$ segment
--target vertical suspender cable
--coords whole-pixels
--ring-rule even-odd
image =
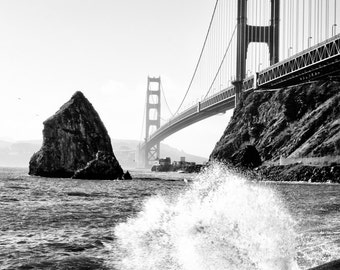
[[[317,19],[317,0],[314,0],[314,19],[313,17],[314,23],[314,33],[313,40],[314,40],[313,44],[316,44],[317,40],[317,32],[316,34],[317,30],[316,31],[317,27],[317,22],[318,24]]]
[[[248,24],[250,24],[250,22],[249,17],[251,16],[252,18],[252,14],[249,14],[247,13],[247,40],[249,48],[250,46],[250,33],[249,29]],[[250,57],[248,62],[247,60],[247,64],[246,66],[247,70],[247,74],[248,74],[248,70],[254,71],[253,70],[253,60],[252,58],[254,57],[251,57],[251,59]],[[252,52],[249,52],[250,55],[252,55]],[[247,8],[247,11],[248,13],[249,8]]]
[[[316,1],[315,14],[315,35],[316,39],[315,40],[315,44],[319,43],[319,30],[318,32],[320,20],[319,19],[319,5],[318,7],[319,2],[318,0],[314,0]]]
[[[267,4],[264,4],[264,18],[262,19],[263,29],[263,36],[265,43],[266,41],[268,45],[270,44],[268,39],[267,38],[267,32],[266,34],[268,27],[268,21],[265,20],[268,18],[268,12],[269,10]],[[268,63],[269,49],[267,53],[267,51],[265,51],[266,46],[263,46],[264,63],[264,67],[262,68],[266,68],[268,67]]]
[[[303,0],[303,8],[302,6],[303,12],[302,27],[302,50],[306,49],[305,48],[304,44],[305,36],[304,38],[305,32],[305,0]]]
[[[320,27],[322,23],[320,19],[320,2],[321,1],[317,0],[317,30],[316,28],[317,34],[317,43],[321,42],[320,41],[320,35],[321,35],[320,31]]]
[[[254,61],[254,65],[255,71],[259,71],[257,70],[258,68],[258,44],[257,45],[255,42],[253,47],[255,52]],[[255,3],[256,7],[254,9],[254,25],[257,25],[258,23],[258,5],[257,0],[256,1],[256,5]],[[256,40],[256,31],[253,31],[254,39],[252,40]]]
[[[268,34],[268,39],[271,44],[272,42],[273,54],[274,55],[276,55],[275,47],[276,49],[276,47],[274,43],[275,41],[275,39],[271,40],[272,36],[271,38],[271,33],[273,30],[272,23],[273,23],[275,22],[271,20],[272,18],[271,19],[271,15],[270,13],[270,21],[269,26],[270,26]],[[272,7],[268,10],[275,10],[275,5],[276,1],[273,1],[275,2],[270,3],[274,5],[274,7]]]
[[[295,53],[298,53],[299,51],[299,31],[301,23],[300,25],[299,21],[299,12],[300,14],[299,5],[300,7],[299,3],[299,0],[296,0],[296,19],[295,23],[296,27],[296,38],[295,42],[296,46]]]
[[[222,10],[221,12],[220,10],[220,33],[219,37],[220,37],[219,43],[220,47],[219,52],[219,57],[220,59],[221,50],[222,52],[223,36],[223,30],[221,29],[224,29],[223,26],[223,5],[225,1],[222,2],[222,7],[219,9]],[[220,75],[219,82],[219,89],[222,90],[222,79]]]
[[[257,59],[256,52],[256,47],[253,43],[252,49],[253,53],[252,51],[252,57],[253,65],[252,69],[255,71],[257,71],[256,62],[256,57]],[[252,25],[255,25],[256,23],[256,19],[255,21],[256,15],[256,7],[255,8],[253,3],[253,6],[252,11],[253,9],[252,15],[253,13],[252,18]],[[251,32],[252,36],[252,40],[255,40],[255,32],[253,31]],[[251,2],[254,3],[254,2],[255,1]],[[254,4],[256,5],[256,3]]]
[[[286,2],[285,0],[282,4],[282,24],[281,22],[282,28],[282,42],[284,50],[283,51],[281,47],[281,56],[283,60],[285,58],[285,54],[286,42],[286,33],[285,35],[286,27]],[[272,34],[274,35],[274,33]],[[272,37],[274,38],[274,36]]]
[[[235,43],[232,43],[232,52],[234,52],[232,58],[232,63],[236,63],[237,55],[237,49]],[[236,16],[234,16],[235,21],[237,21],[237,3],[235,0],[232,2],[231,14],[234,10],[235,13],[233,14],[236,15]],[[232,69],[231,65],[228,65],[229,69],[229,76],[230,82],[234,79],[233,76],[235,71],[236,70]],[[231,26],[229,23],[229,31],[227,32],[231,33]]]
[[[294,19],[293,14],[293,8],[294,10],[293,4],[293,0],[290,0],[290,48],[289,46],[290,53],[289,51],[290,55],[288,56],[291,56],[291,53],[293,45],[293,17]]]
[[[289,23],[288,32],[288,41],[289,39],[288,44],[287,53],[287,57],[289,57],[291,44],[292,29],[290,28],[292,28],[291,19],[291,0],[289,0],[288,3],[288,15],[289,13],[288,19]]]
[[[326,19],[323,16],[325,5],[319,1],[320,9],[320,30],[319,28],[320,32],[320,41],[324,40],[323,36],[325,36],[325,34],[327,33],[323,32],[323,27],[325,23]]]
[[[326,0],[326,12],[325,17],[326,15],[325,31],[325,36],[327,40],[329,37],[329,0]]]
[[[261,5],[260,4],[261,0],[258,0],[256,4],[257,6],[256,22],[256,26],[259,26],[260,24]],[[257,53],[257,70],[259,69],[259,65],[261,60],[261,56],[260,43],[256,43]],[[261,33],[258,29],[256,39],[259,39],[261,35]]]
[[[140,137],[140,141],[144,141],[143,140],[144,127],[147,126],[143,124],[147,121],[145,120],[146,118],[146,110],[147,98],[147,94],[146,96],[145,101],[144,105],[145,103],[144,109],[142,121],[142,124]]]
[[[254,69],[254,71],[257,71],[256,63],[257,59],[257,48],[255,44],[254,43],[252,47],[253,52],[252,54]],[[257,0],[251,2],[253,3],[253,8],[252,6],[253,11],[252,22],[252,26],[255,25],[256,25],[256,18],[257,12],[256,8]],[[252,31],[252,40],[255,40],[255,31]]]
[[[254,49],[254,70],[257,71],[257,63],[258,59],[257,52],[257,47],[255,43],[253,47]],[[256,1],[254,11],[254,18],[253,16],[254,25],[258,24],[257,23],[257,0]],[[255,40],[256,38],[255,34],[256,35],[255,31],[253,31],[253,40]]]
[[[259,7],[259,20],[257,24],[258,27],[260,27],[261,27],[262,23],[262,2],[264,2],[260,0]],[[263,63],[262,54],[262,48],[261,43],[258,44],[259,50],[259,63],[260,61],[259,65],[260,65],[262,61]],[[263,29],[259,28],[257,29],[259,29],[259,38],[261,42],[262,35],[262,31],[261,30]],[[259,70],[260,72],[260,68],[259,66]]]
[[[175,113],[176,114],[180,109],[190,89],[197,72],[203,54],[207,41],[210,31],[215,14],[216,10],[219,0],[216,0],[216,1],[209,25],[207,33],[201,51],[199,58],[197,63],[193,74],[188,87],[184,96],[178,108]]]
[[[336,2],[338,0],[334,0],[334,35],[336,35],[336,25],[337,27],[336,20],[336,11],[337,7]],[[332,27],[333,29],[333,26]]]
[[[228,44],[228,46],[225,52],[218,69],[214,77],[206,94],[204,98],[206,98],[210,92],[214,84],[217,77],[220,72],[220,70],[227,54],[228,54],[230,48],[230,44],[231,45],[235,34],[237,29],[237,24],[236,24],[233,31],[232,35]]]
[[[236,63],[237,59],[237,41],[234,43],[232,43],[234,48],[233,49],[234,52],[233,63]],[[235,18],[237,22],[237,15],[238,17],[237,10],[238,3],[237,1],[239,0],[236,0],[232,3],[234,3],[234,9],[232,10],[235,10]],[[231,71],[231,80],[235,80],[236,76],[236,70],[234,69],[232,70]]]
[[[291,45],[291,0],[289,0],[288,3],[287,11],[288,15],[287,17],[288,21],[288,25],[289,24],[287,28],[288,28],[288,33],[287,31],[288,39],[288,45],[286,49],[287,51],[287,57],[289,57],[289,49]]]
[[[226,74],[226,84],[228,88],[229,86],[229,75],[230,77],[229,65],[224,65],[225,69],[224,73]],[[228,0],[229,6],[231,5],[231,7],[231,8],[226,7],[225,11],[226,10],[228,10],[228,17],[231,18],[233,18],[229,15],[231,15],[231,11],[230,11],[232,8],[233,3],[231,1],[231,4],[230,3]],[[229,32],[229,26],[228,24],[227,28],[228,34]],[[225,20],[224,25],[227,25]],[[225,38],[226,40],[226,35]],[[232,61],[231,63],[233,63]],[[225,40],[224,41],[225,43]]]
[[[225,23],[225,15],[227,14],[224,14],[225,8],[225,1],[223,1],[223,6],[222,10],[223,10],[222,14],[221,31],[222,41],[221,39],[222,46],[224,43],[224,34],[226,30],[225,28],[224,28],[226,24]],[[225,72],[224,67],[223,65],[222,72],[224,74],[223,78],[222,75],[220,79],[220,84],[224,85],[224,81],[223,79],[224,79],[226,75]],[[226,86],[222,86],[224,87]],[[222,47],[223,49],[223,46]]]
[[[164,89],[162,84],[161,82],[160,87],[161,93],[164,99],[164,100],[169,112],[170,112],[171,116],[174,116],[174,114],[173,114],[171,109],[170,108],[169,104],[168,104]]]
[[[217,38],[217,33],[218,35],[217,30],[215,26],[213,30],[214,35],[213,46],[213,51],[212,55],[213,55],[211,63],[211,73],[212,73],[215,68],[215,63],[217,52],[218,43]],[[218,11],[217,14],[217,18],[216,23],[218,26]],[[210,78],[211,74],[209,73],[209,80],[212,79]],[[218,10],[219,12],[219,9]]]
[[[311,7],[311,3],[309,0],[308,7],[309,10],[308,15],[308,41],[307,39],[308,45],[307,43],[308,48],[310,47],[311,37],[311,15],[312,11]]]

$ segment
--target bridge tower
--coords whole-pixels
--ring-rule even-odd
[[[158,129],[160,126],[161,102],[161,95],[160,91],[161,83],[161,77],[148,77],[147,86],[147,92],[146,115],[146,127],[145,140],[149,137],[151,128]],[[150,145],[146,144],[144,151],[144,167],[146,168],[150,166],[150,161],[154,161],[158,159],[160,155],[160,144],[159,142],[154,145]],[[152,118],[152,111],[156,114],[156,118]]]
[[[263,26],[247,25],[247,4],[248,0],[238,0],[237,31],[237,48],[236,75],[236,79],[233,83],[236,89],[236,104],[238,103],[242,93],[242,87],[243,81],[246,75],[246,69],[247,51],[248,47],[251,42],[265,43],[269,46],[270,61],[270,65],[276,64],[279,60],[279,31],[280,9],[280,0],[271,0],[271,22],[269,26]]]

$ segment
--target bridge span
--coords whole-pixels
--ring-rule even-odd
[[[234,108],[241,98],[242,93],[249,91],[263,91],[283,88],[319,80],[340,79],[340,35],[336,28],[340,23],[340,17],[336,15],[340,9],[336,0],[322,1],[288,0],[290,1],[273,0],[260,2],[249,0],[216,0],[212,16],[202,49],[187,90],[174,116],[160,126],[161,99],[160,90],[160,78],[148,78],[146,125],[146,134],[145,139],[139,150],[140,163],[147,167],[150,161],[159,159],[160,141],[186,127],[207,118]],[[196,92],[206,92],[205,97],[194,105],[183,111],[179,111],[188,93],[193,87]],[[158,89],[148,89],[151,81],[158,82]],[[150,115],[151,110],[156,110],[156,118],[152,119]],[[262,52],[256,46],[264,45],[266,50]],[[157,128],[154,132],[150,132],[152,128]],[[216,93],[211,95],[211,89]]]
[[[242,90],[243,92],[256,90],[260,91],[291,86],[312,81],[327,79],[340,76],[340,35],[337,35],[298,54],[283,61],[277,63],[259,72],[254,76],[247,77],[243,83]],[[140,151],[144,151],[148,145],[154,145],[180,130],[207,118],[227,111],[235,108],[236,100],[236,86],[230,86],[190,107],[184,111],[170,119],[152,134],[147,139],[140,147]]]

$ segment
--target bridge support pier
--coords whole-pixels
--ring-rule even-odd
[[[155,130],[159,128],[160,126],[161,101],[161,95],[160,91],[161,79],[160,77],[148,77],[147,86],[147,93],[146,116],[146,127],[145,140],[148,138],[151,132],[151,127]],[[145,144],[145,149],[143,149],[144,161],[144,168],[150,167],[150,162],[154,161],[159,159],[160,155],[160,143],[157,143],[154,145]]]
[[[256,26],[247,24],[247,4],[248,0],[238,0],[237,30],[237,43],[236,78],[233,83],[236,89],[236,105],[241,97],[243,81],[246,75],[246,67],[247,53],[248,47],[251,42],[266,43],[269,47],[270,61],[270,65],[276,64],[279,60],[279,26],[280,4],[280,0],[271,0],[271,24],[268,26]]]

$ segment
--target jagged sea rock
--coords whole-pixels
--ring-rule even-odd
[[[96,158],[87,163],[85,167],[80,169],[76,171],[72,178],[79,179],[100,179],[104,180],[122,179],[123,175],[124,175],[123,171],[113,153],[106,152],[102,151],[97,151]]]
[[[40,150],[32,156],[29,166],[29,174],[50,177],[71,177],[79,169],[84,167],[87,163],[95,158],[98,151],[103,151],[114,156],[110,138],[107,131],[98,114],[92,105],[80,91],[74,94],[70,100],[66,103],[51,117],[44,122],[43,137],[43,144]],[[118,163],[119,172],[123,172]]]

